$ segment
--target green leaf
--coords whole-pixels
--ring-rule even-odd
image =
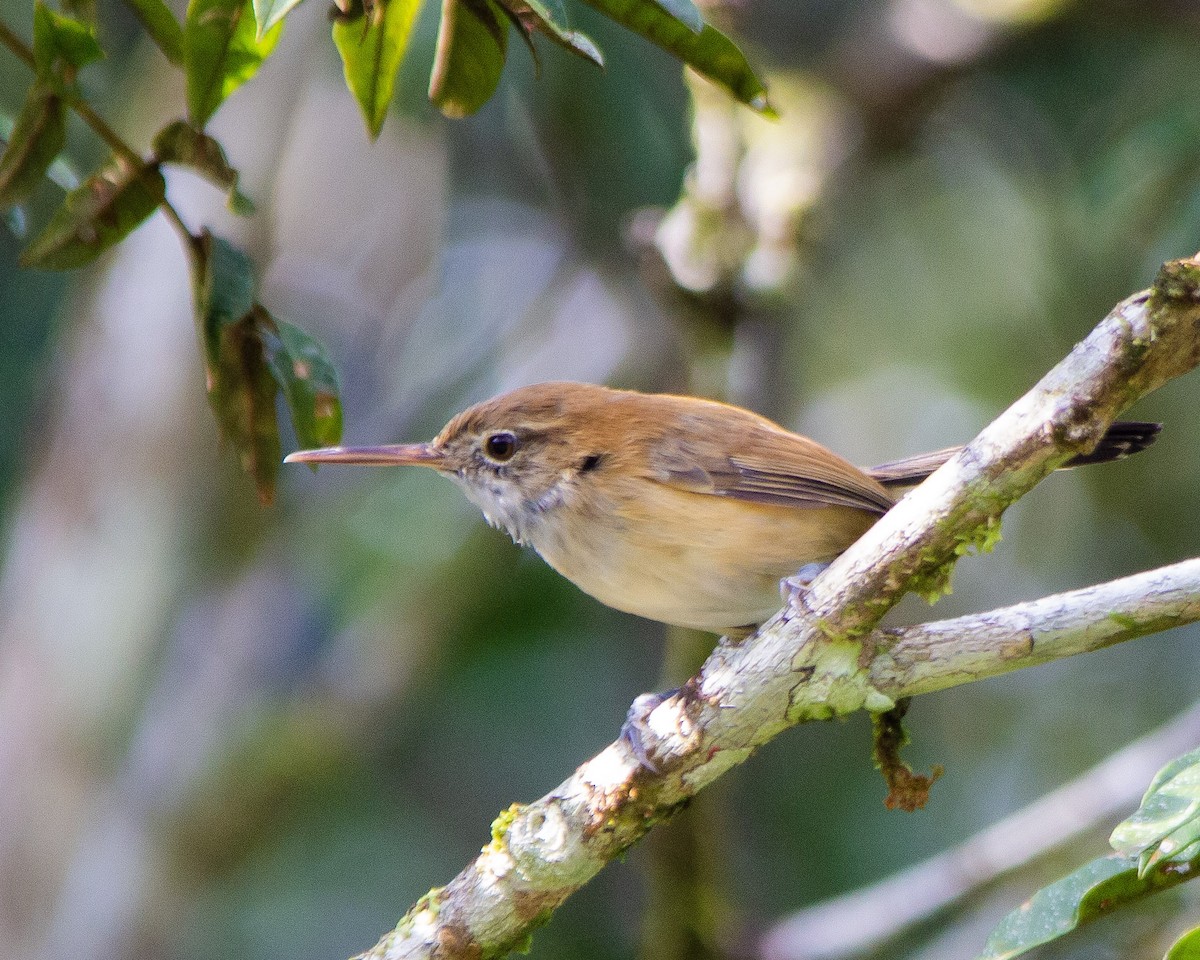
[[[228,162],[223,149],[218,141],[184,121],[179,120],[158,131],[153,142],[154,155],[159,162],[177,164],[194,170],[227,193],[230,207],[236,212],[247,216],[255,210],[252,202],[238,191],[239,174]]]
[[[226,98],[236,89],[255,74],[277,44],[284,24],[278,23],[259,40],[251,0],[190,0],[183,30],[183,46],[189,118],[198,127],[203,127]]]
[[[257,36],[261,38],[269,30],[278,23],[282,22],[285,16],[301,2],[301,0],[253,0],[253,6],[257,27]]]
[[[336,372],[322,344],[295,325],[271,320],[270,324],[275,336],[268,339],[268,363],[289,407],[298,442],[302,449],[335,445],[340,441],[342,432],[342,414]]]
[[[65,109],[61,99],[53,92],[40,84],[35,84],[28,93],[21,111],[7,139],[7,144],[0,160],[0,209],[8,208],[21,201],[35,189],[65,144]]]
[[[767,115],[774,115],[767,98],[767,91],[740,50],[724,35],[708,24],[698,34],[669,14],[654,0],[586,0],[592,7],[671,53],[708,79],[725,87],[740,101]]]
[[[1040,890],[1026,903],[1006,917],[990,935],[980,960],[1007,960],[1060,937],[1089,922],[1152,894],[1167,889],[1192,878],[1200,867],[1200,856],[1195,855],[1185,863],[1163,862],[1140,874],[1137,858],[1114,854],[1093,861],[1064,878]]]
[[[1172,761],[1159,771],[1146,792],[1138,811],[1114,829],[1110,842],[1117,851],[1127,856],[1137,856],[1142,872],[1161,861],[1170,862],[1188,858],[1200,842],[1200,748]]]
[[[335,19],[332,29],[333,39],[342,59],[346,85],[358,102],[371,137],[379,136],[393,95],[395,78],[406,52],[414,21],[422,0],[377,0],[368,9],[352,17]]]
[[[532,26],[569,51],[603,67],[604,61],[602,53],[587,34],[569,28],[564,7],[559,0],[500,0],[504,7],[517,18],[519,24],[526,30]]]
[[[1200,926],[1181,935],[1164,956],[1164,960],[1200,960]]]
[[[252,312],[256,303],[257,282],[252,263],[248,256],[228,242],[205,231],[198,240],[193,275],[198,323],[207,358],[211,361],[215,358],[219,345],[221,330],[226,326],[240,322]]]
[[[124,238],[153,213],[165,197],[165,182],[155,163],[135,167],[115,159],[67,195],[62,205],[42,231],[21,254],[22,265],[48,269],[69,269],[84,265]]]
[[[183,66],[184,59],[183,44],[183,31],[175,17],[163,0],[124,0],[153,41],[170,62],[178,66]]]
[[[497,86],[503,69],[507,48],[508,19],[494,0],[443,0],[442,16],[429,92],[430,99],[449,117],[458,118],[474,113],[490,98]]]
[[[37,75],[44,79],[55,75],[62,69],[77,70],[96,60],[103,58],[104,54],[97,41],[93,29],[86,24],[57,13],[38,0],[34,8],[34,56]]]
[[[197,243],[193,262],[197,317],[205,349],[206,381],[208,398],[224,439],[234,447],[243,471],[254,479],[260,502],[265,506],[273,502],[275,482],[281,451],[275,405],[278,387],[267,362],[255,298],[256,280],[250,258],[230,244],[205,232]]]
[[[654,0],[660,7],[673,17],[686,25],[694,33],[700,33],[706,24],[700,11],[692,0]]]

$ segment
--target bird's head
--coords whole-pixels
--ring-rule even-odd
[[[579,476],[600,469],[607,453],[602,437],[596,436],[595,403],[613,391],[585,384],[545,383],[518,389],[472,406],[453,418],[433,440],[424,443],[303,450],[289,455],[284,462],[430,467],[454,480],[492,525],[505,528],[517,542],[526,542],[536,534],[538,524],[570,495]]]

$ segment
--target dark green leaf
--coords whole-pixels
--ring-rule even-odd
[[[276,336],[268,339],[268,363],[289,407],[298,442],[302,449],[334,445],[340,441],[342,432],[342,414],[336,372],[322,344],[299,328],[287,323],[271,321]]]
[[[602,52],[586,34],[569,28],[562,4],[551,0],[501,0],[502,4],[517,18],[523,29],[527,30],[532,26],[566,49],[602,67],[604,63]]]
[[[178,66],[183,66],[184,59],[183,48],[183,32],[174,15],[162,0],[127,0],[125,1],[153,41],[170,62]]]
[[[195,296],[198,324],[210,364],[215,359],[222,329],[226,326],[240,322],[252,312],[256,301],[257,283],[252,262],[243,252],[219,237],[215,237],[205,231],[198,242],[197,260],[194,271]]]
[[[156,159],[161,163],[173,163],[191,168],[228,193],[230,207],[239,213],[247,215],[253,212],[253,204],[237,190],[239,178],[238,172],[230,166],[221,145],[214,139],[184,121],[176,121],[161,130],[154,138],[153,148]]]
[[[50,269],[68,269],[84,265],[124,238],[153,213],[165,197],[165,182],[156,164],[133,167],[115,159],[67,195],[62,205],[46,226],[21,255],[22,265]]]
[[[702,75],[728,89],[738,100],[763,113],[773,115],[765,88],[740,50],[724,35],[708,24],[698,34],[666,12],[655,0],[586,0],[589,4],[612,19],[668,51]]]
[[[1007,960],[1068,933],[1080,926],[1149,895],[1169,888],[1192,878],[1200,867],[1200,856],[1185,862],[1162,862],[1140,876],[1136,858],[1115,854],[1095,860],[1064,878],[1040,890],[1025,904],[1008,915],[997,927],[990,936],[980,960]]]
[[[278,387],[268,365],[255,298],[256,281],[249,257],[230,244],[205,232],[197,243],[194,261],[197,318],[205,348],[207,396],[224,438],[235,448],[242,469],[254,479],[260,502],[267,506],[272,502],[281,450],[274,402]]]
[[[358,102],[371,137],[378,137],[393,95],[395,78],[406,52],[414,21],[422,0],[376,0],[369,9],[352,17],[335,19],[332,30],[334,42],[342,59],[346,84]]]
[[[0,210],[19,202],[35,189],[65,144],[65,109],[60,98],[40,84],[36,84],[30,90],[8,138],[3,155],[0,159]]]
[[[705,25],[703,17],[700,11],[692,0],[654,0],[657,4],[673,17],[686,25],[695,33],[700,33]]]
[[[104,53],[97,42],[93,29],[86,24],[54,12],[39,0],[34,7],[34,55],[37,73],[42,79],[56,75],[62,68],[76,70],[103,57]]]
[[[253,5],[257,27],[257,36],[261,38],[271,28],[282,21],[287,14],[301,2],[301,0],[253,0]]]
[[[1200,927],[1182,934],[1170,948],[1163,960],[1200,960]]]
[[[202,127],[229,95],[256,72],[277,44],[283,24],[279,23],[259,39],[251,0],[190,0],[183,30],[183,42],[189,118],[197,127]]]
[[[493,0],[444,0],[434,65],[430,83],[430,98],[448,117],[462,117],[475,112],[491,97],[499,81],[504,65],[507,48],[508,21],[506,15]]]

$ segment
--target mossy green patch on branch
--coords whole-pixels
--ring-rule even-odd
[[[1200,302],[1200,260],[1192,258],[1169,261],[1163,264],[1153,284],[1150,306],[1151,314],[1155,313],[1165,305],[1163,301],[1177,301]]]
[[[495,852],[504,852],[506,845],[505,838],[514,821],[524,808],[521,804],[514,802],[505,810],[500,813],[491,824],[491,841],[484,849],[486,851],[490,849]]]

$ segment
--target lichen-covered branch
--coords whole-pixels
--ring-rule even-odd
[[[719,645],[696,677],[647,715],[644,744],[659,772],[647,771],[620,739],[584,765],[559,787],[533,804],[512,806],[493,826],[493,839],[457,877],[421,900],[367,956],[373,958],[497,958],[522,945],[570,894],[695,793],[789,726],[859,710],[887,711],[901,695],[945,687],[1086,649],[1089,638],[1098,647],[1196,617],[1196,593],[1165,613],[1143,614],[1142,595],[1126,595],[1128,606],[1106,610],[1113,628],[1052,626],[1029,639],[1029,620],[1018,643],[993,633],[995,646],[965,640],[961,650],[932,626],[900,636],[873,629],[879,620],[909,589],[932,594],[941,591],[958,556],[994,541],[1001,513],[1058,465],[1093,446],[1113,419],[1134,400],[1200,363],[1200,260],[1182,260],[1165,265],[1152,289],[1120,303],[1069,355],[957,456],[899,503],[813,583],[808,591],[743,643]]]
[[[882,648],[869,667],[872,686],[894,698],[913,696],[1060,659],[1200,620],[1200,558],[1196,558],[1106,583],[992,611],[908,627],[877,631],[876,642]]]

